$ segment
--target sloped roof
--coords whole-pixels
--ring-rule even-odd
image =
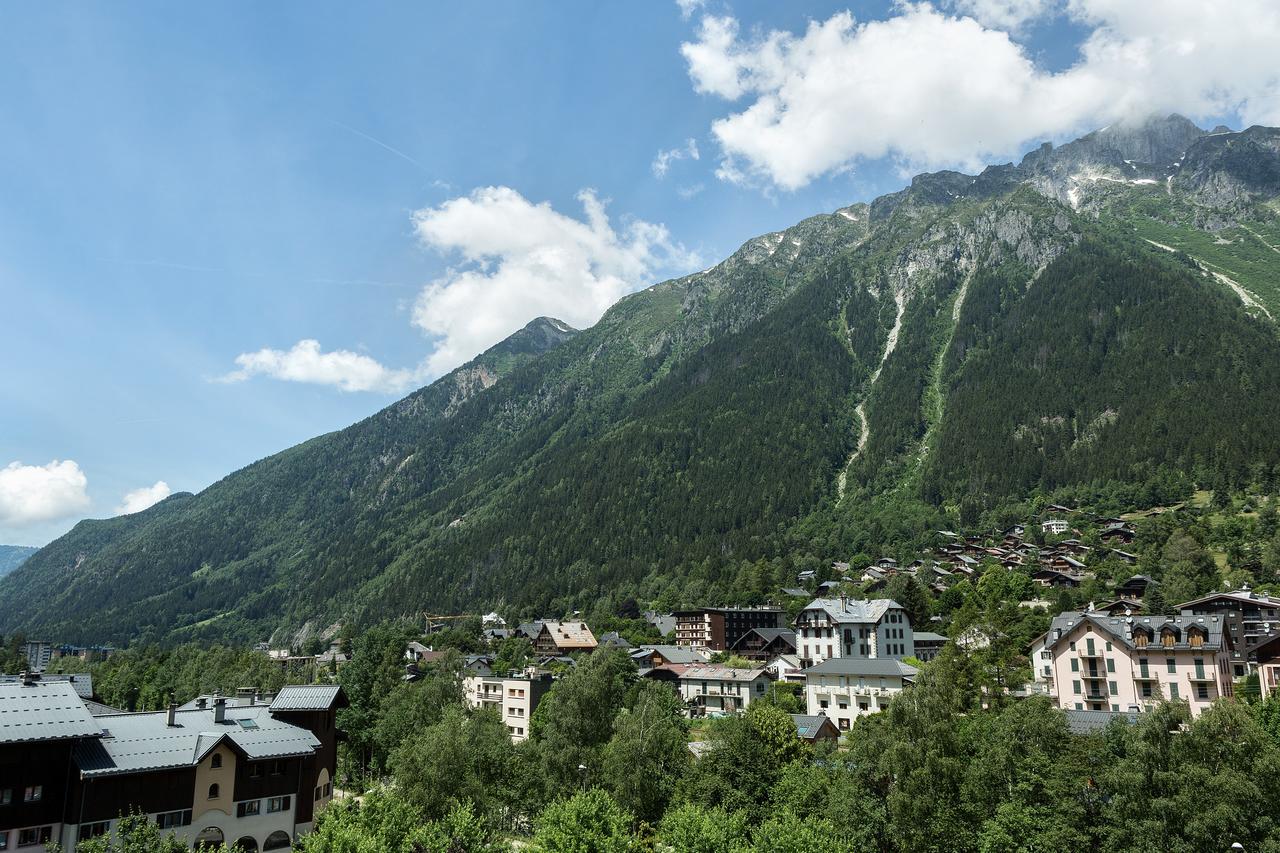
[[[1192,627],[1204,630],[1205,636],[1202,647],[1206,652],[1222,648],[1224,636],[1222,617],[1217,615],[1153,616],[1136,615],[1128,617],[1112,615],[1106,612],[1064,612],[1055,617],[1051,625],[1046,646],[1051,648],[1064,641],[1081,624],[1088,623],[1101,633],[1128,649],[1137,648],[1133,638],[1133,628],[1141,627],[1158,638],[1162,628],[1169,627],[1177,631],[1178,637],[1172,648],[1177,649],[1190,649],[1187,630]]]
[[[657,652],[670,663],[697,663],[706,661],[706,657],[688,647],[672,645],[644,645],[630,654],[634,658],[645,657]]]
[[[12,743],[97,737],[101,732],[72,684],[67,681],[37,682],[29,686],[17,681],[0,684],[0,743]]]
[[[74,756],[83,778],[99,777],[194,766],[219,742],[227,740],[248,758],[255,760],[312,754],[320,742],[310,731],[275,718],[265,704],[246,707],[228,707],[224,723],[215,723],[213,710],[180,710],[175,714],[176,726],[167,726],[167,712],[104,714],[93,719],[102,729],[102,738],[77,744]]]
[[[594,649],[598,645],[595,637],[585,622],[579,621],[569,621],[563,622],[547,621],[543,623],[537,636],[540,637],[545,631],[559,649]]]
[[[71,683],[79,696],[84,699],[91,699],[93,695],[92,675],[88,673],[56,674],[41,673],[36,676],[42,683],[61,682]],[[22,675],[0,675],[0,684],[21,683]]]
[[[1213,602],[1226,602],[1243,605],[1280,608],[1280,599],[1259,594],[1247,588],[1239,590],[1213,593],[1178,605],[1178,610],[1191,609],[1197,606]]]
[[[1065,711],[1069,731],[1074,734],[1087,734],[1103,730],[1114,720],[1118,719],[1130,724],[1136,723],[1138,718],[1138,712],[1118,712],[1099,710],[1077,710],[1071,709]]]
[[[890,599],[878,599],[864,600],[833,598],[815,598],[804,610],[820,609],[826,611],[833,621],[842,622],[854,622],[877,623],[888,610],[892,608],[901,609],[900,605]]]
[[[347,707],[348,703],[345,694],[340,685],[333,684],[329,685],[294,685],[282,687],[270,706],[271,712],[325,710],[336,707]]]
[[[940,642],[945,644],[949,638],[945,636],[932,632],[922,631],[913,631],[913,642],[923,641],[930,642]]]
[[[751,668],[731,667],[720,664],[698,663],[673,665],[666,668],[676,671],[681,679],[749,682],[768,675],[768,670],[764,667]]]
[[[753,634],[758,636],[767,644],[771,643],[781,637],[786,641],[794,648],[796,644],[796,635],[793,630],[781,628],[754,628],[745,632],[734,645],[736,649],[745,639]]]
[[[908,678],[913,678],[918,670],[914,667],[894,659],[882,658],[832,658],[803,671],[806,676],[812,674],[890,676]]]
[[[797,727],[798,734],[802,739],[811,740],[819,734],[825,726],[836,727],[828,717],[821,715],[813,715],[791,714],[791,718]]]

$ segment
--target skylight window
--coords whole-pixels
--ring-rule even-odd
[[[235,721],[244,729],[249,730],[255,730],[259,728],[256,720],[247,718],[245,719],[239,719]]]

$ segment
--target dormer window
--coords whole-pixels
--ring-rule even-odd
[[[1136,648],[1147,648],[1149,640],[1148,636],[1145,632],[1139,631],[1134,634],[1133,638]]]
[[[1188,639],[1189,643],[1192,648],[1202,648],[1204,641],[1204,633],[1199,630],[1192,629],[1188,634]]]

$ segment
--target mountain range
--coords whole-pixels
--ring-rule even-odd
[[[1280,462],[1280,129],[1203,130],[1178,115],[1110,127],[977,174],[929,172],[898,192],[754,238],[719,265],[624,297],[588,330],[541,317],[464,366],[359,423],[256,462],[196,494],[178,494],[137,515],[82,522],[0,582],[0,627],[73,642],[277,639],[297,643],[330,634],[340,622],[504,606],[524,612],[557,613],[630,599],[678,604],[742,596],[743,567],[802,554],[823,562],[896,546],[935,528],[1065,489],[1122,490],[1140,500],[1200,484],[1232,486]]]
[[[6,545],[0,545],[0,577],[3,577],[17,568],[29,557],[39,549],[33,547]]]

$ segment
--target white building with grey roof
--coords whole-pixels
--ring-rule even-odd
[[[809,715],[824,715],[832,719],[839,731],[847,731],[857,717],[885,710],[891,700],[914,682],[917,671],[914,667],[893,659],[833,658],[804,670],[806,706]]]
[[[860,600],[841,597],[814,599],[797,617],[795,622],[797,653],[809,667],[831,659],[853,658],[860,659],[901,659],[914,656],[915,652],[912,628],[906,611],[891,599]]]

